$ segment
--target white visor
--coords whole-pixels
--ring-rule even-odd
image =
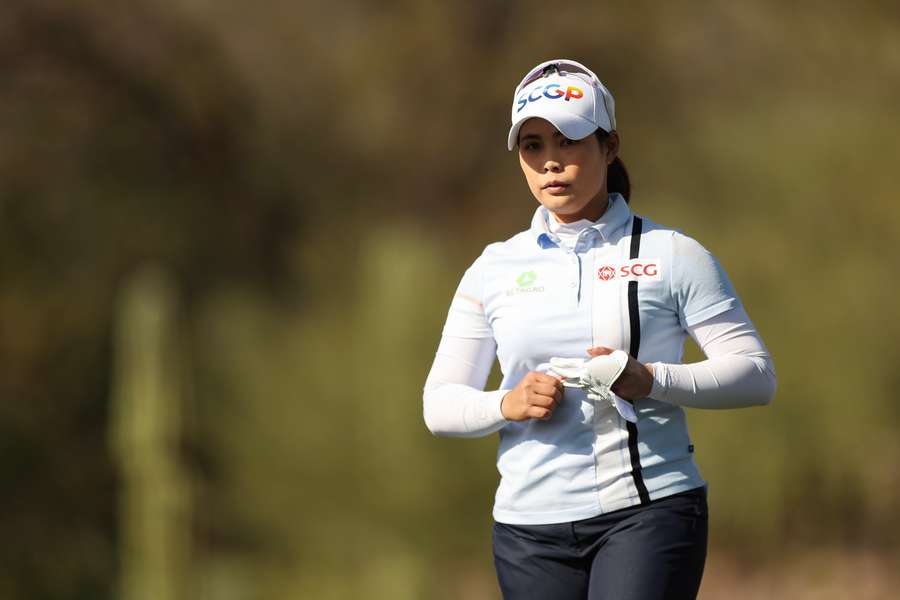
[[[508,149],[512,150],[517,146],[519,129],[526,120],[537,117],[547,120],[569,139],[578,140],[585,138],[599,128],[609,132],[615,130],[614,101],[612,96],[602,83],[585,67],[571,61],[561,60],[541,64],[535,69],[558,64],[560,68],[548,72],[546,76],[528,77],[516,89],[511,112],[512,124],[508,137]],[[583,71],[566,72],[566,63],[579,66]]]

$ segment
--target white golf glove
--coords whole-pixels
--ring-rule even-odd
[[[611,387],[622,373],[628,361],[628,356],[624,351],[616,350],[608,355],[597,356],[590,359],[553,357],[550,361],[549,374],[564,378],[563,385],[567,387],[574,387],[584,389],[589,399],[609,403],[626,421],[637,423],[637,417],[632,404],[624,400],[611,391]]]

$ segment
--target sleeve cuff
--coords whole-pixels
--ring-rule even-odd
[[[505,424],[509,422],[503,415],[501,409],[502,401],[504,397],[510,390],[502,389],[486,393],[482,399],[479,411],[479,418],[484,422],[489,422],[493,424],[501,423]]]
[[[651,390],[648,396],[649,398],[660,401],[665,401],[667,390],[667,386],[666,382],[667,376],[665,364],[660,362],[651,363],[653,370],[653,380]]]

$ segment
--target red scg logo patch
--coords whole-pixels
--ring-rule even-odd
[[[615,277],[615,269],[611,266],[605,265],[598,270],[598,278],[604,281],[607,281]]]
[[[631,281],[643,281],[648,280],[657,281],[661,281],[660,267],[660,263],[659,259],[639,259],[628,260],[626,263],[617,266],[609,265],[605,265],[599,268],[597,274],[599,280],[604,281],[609,281],[617,278],[622,280]]]

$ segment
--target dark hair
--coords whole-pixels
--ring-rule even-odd
[[[607,172],[607,186],[609,194],[617,192],[621,194],[627,203],[630,199],[630,190],[631,192],[630,178],[624,164],[618,155],[610,165]],[[596,137],[601,145],[605,144],[610,134],[602,129],[598,128],[595,132]]]

